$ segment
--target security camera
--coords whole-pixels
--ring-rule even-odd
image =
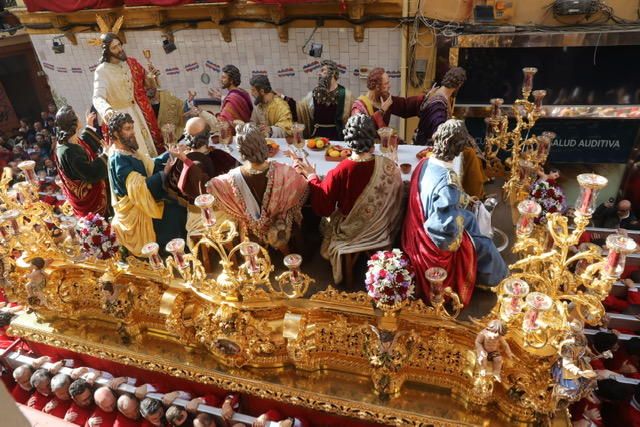
[[[55,54],[60,54],[65,52],[65,46],[61,41],[54,39],[53,41],[52,50],[53,50]]]
[[[318,58],[322,56],[323,49],[323,45],[322,43],[318,43],[312,42],[308,54],[313,57]]]

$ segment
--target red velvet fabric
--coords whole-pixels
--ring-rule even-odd
[[[422,159],[414,171],[411,179],[408,206],[402,233],[402,247],[416,270],[416,280],[418,284],[418,291],[422,290],[422,297],[426,304],[429,300],[430,284],[423,274],[427,269],[433,267],[440,267],[446,270],[448,275],[442,287],[451,287],[459,296],[465,307],[470,301],[475,283],[477,268],[477,260],[473,243],[469,235],[465,231],[459,249],[453,252],[439,249],[433,242],[424,229],[425,216],[420,198],[419,182],[422,168],[427,166],[427,159]]]
[[[309,185],[311,194],[311,204],[314,211],[317,215],[328,217],[332,214],[337,207],[344,216],[349,214],[358,198],[362,193],[369,183],[374,171],[375,161],[360,162],[356,162],[350,159],[345,159],[339,163],[339,165],[328,172],[324,179],[314,178],[309,181]]]
[[[123,5],[123,0],[58,0],[54,1],[50,0],[25,0],[24,2],[29,12],[34,12],[47,11],[59,13],[66,13],[86,9],[97,9],[118,7]]]
[[[157,119],[146,93],[146,89],[144,85],[146,74],[146,69],[135,59],[130,57],[126,60],[130,68],[134,87],[134,95],[135,101],[140,108],[142,112],[152,137],[158,154],[164,153],[165,149],[162,134],[158,126]]]

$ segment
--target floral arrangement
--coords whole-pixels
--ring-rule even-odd
[[[91,256],[102,260],[111,258],[118,252],[119,247],[116,241],[116,237],[109,224],[103,217],[98,214],[90,213],[78,221],[76,228],[79,234],[80,243],[84,251]]]
[[[531,195],[540,205],[542,209],[540,216],[534,220],[539,224],[542,219],[543,223],[547,213],[563,213],[566,209],[566,196],[560,187],[552,181],[552,182],[542,179],[535,182],[532,187]]]
[[[395,305],[403,302],[414,295],[414,283],[413,285],[414,271],[407,258],[400,249],[394,249],[390,251],[379,251],[374,254],[367,263],[368,269],[366,274],[365,283],[368,294],[376,304],[381,304],[389,306]]]

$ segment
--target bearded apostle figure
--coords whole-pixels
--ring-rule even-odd
[[[215,197],[214,208],[223,212],[238,222],[243,236],[251,235],[252,240],[268,245],[288,254],[293,228],[299,229],[302,219],[301,209],[306,199],[308,190],[306,180],[296,172],[294,168],[285,164],[268,160],[268,147],[262,131],[253,123],[247,123],[236,128],[236,141],[243,165],[210,180],[207,186],[207,191]]]
[[[392,245],[401,222],[402,190],[402,180],[400,171],[395,162],[385,157],[373,155],[374,143],[377,136],[375,126],[371,118],[364,115],[357,115],[349,118],[344,131],[344,141],[352,151],[352,155],[330,171],[323,180],[318,177],[314,168],[306,159],[298,160],[295,168],[308,178],[311,197],[311,204],[315,213],[328,218],[323,227],[324,237],[320,254],[331,263],[335,283],[340,283],[343,278],[342,256],[348,254],[386,248]]]
[[[133,118],[136,138],[139,143],[139,150],[143,153],[152,157],[164,151],[162,134],[158,126],[156,116],[147,96],[147,88],[155,85],[155,78],[150,78],[142,65],[136,59],[127,57],[123,48],[121,39],[114,33],[106,33],[100,37],[102,52],[100,63],[94,73],[93,104],[105,123],[117,112],[128,114]],[[150,65],[150,74],[157,77],[158,71]]]
[[[324,60],[318,78],[318,85],[297,104],[297,117],[305,126],[305,137],[323,137],[333,140],[343,140],[343,129],[350,115],[350,107],[353,103],[352,93],[338,82],[340,72],[336,63],[330,60]]]
[[[373,119],[376,128],[380,128],[389,126],[391,115],[395,115],[402,118],[410,118],[418,115],[420,106],[424,99],[424,95],[420,95],[411,97],[404,97],[392,96],[390,93],[390,80],[389,76],[383,68],[378,67],[370,71],[367,80],[367,93],[358,97],[351,107],[351,116],[361,114],[369,116]]]
[[[83,217],[91,213],[96,213],[107,218],[108,206],[107,166],[106,143],[95,132],[90,126],[86,126],[78,136],[78,119],[72,108],[64,105],[57,113],[55,118],[57,142],[53,159],[57,166],[59,176],[62,183],[62,189],[67,201],[71,206],[76,216]],[[87,115],[87,123],[91,122],[95,116],[94,112]]]
[[[233,126],[235,121],[249,122],[253,111],[253,106],[250,94],[239,87],[241,83],[241,74],[239,69],[234,65],[228,64],[223,67],[220,78],[220,83],[222,88],[228,90],[227,95],[222,99],[222,103],[220,111],[217,115],[218,120],[226,122]],[[220,91],[213,90],[209,93],[215,98],[222,98]]]
[[[462,189],[459,178],[453,168],[453,159],[460,154],[471,138],[463,121],[451,119],[440,125],[433,135],[433,153],[431,157],[420,162],[413,173],[411,180],[408,206],[402,233],[402,246],[417,271],[416,278],[424,300],[428,301],[430,293],[429,284],[423,272],[432,267],[444,268],[448,274],[443,286],[450,286],[459,296],[464,305],[468,305],[476,283],[486,286],[495,286],[507,275],[508,271],[505,263],[492,240],[481,233],[474,214],[466,208],[470,198]]]
[[[109,122],[109,131],[113,144],[110,148],[108,168],[112,195],[112,202],[115,213],[111,224],[120,243],[136,256],[142,256],[142,247],[149,242],[157,242],[162,249],[173,238],[185,237],[186,209],[168,198],[165,189],[166,178],[173,165],[169,158],[169,154],[184,160],[184,155],[176,147],[154,159],[145,154],[139,152],[134,129],[134,123],[130,115],[125,113],[114,113]]]

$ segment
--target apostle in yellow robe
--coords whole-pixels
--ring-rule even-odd
[[[251,121],[259,126],[264,135],[275,138],[284,138],[292,135],[292,114],[289,105],[280,97],[273,92],[268,77],[263,75],[255,75],[250,81],[251,89],[251,93],[254,98],[254,104],[256,105],[251,116]]]

